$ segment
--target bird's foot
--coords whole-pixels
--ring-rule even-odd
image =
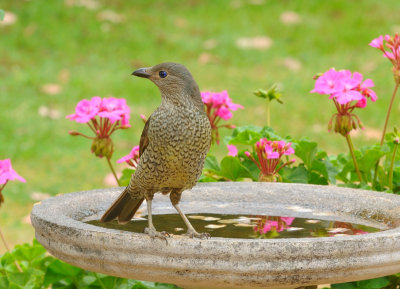
[[[144,233],[148,235],[153,238],[159,238],[165,240],[167,240],[167,237],[170,237],[170,235],[169,233],[165,231],[159,232],[157,231],[153,228],[146,227],[144,231]]]
[[[184,235],[189,237],[191,238],[195,238],[206,239],[210,238],[210,234],[205,232],[201,233],[196,232],[198,231],[192,230],[189,229]]]

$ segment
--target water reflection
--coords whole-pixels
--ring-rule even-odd
[[[208,232],[213,237],[236,238],[293,238],[316,237],[332,237],[336,236],[365,234],[380,231],[379,229],[357,224],[334,221],[277,216],[253,215],[241,215],[193,214],[188,216],[196,230],[200,232]],[[169,214],[165,215],[153,215],[153,221],[156,228],[160,231],[166,231],[172,234],[179,235],[186,233],[186,227],[179,215],[175,214]],[[145,218],[134,219],[126,225],[120,225],[115,221],[108,223],[101,223],[98,221],[88,221],[87,223],[98,226],[120,230],[142,233],[147,225],[146,217]]]
[[[258,216],[253,228],[254,232],[254,238],[277,238],[281,237],[282,232],[289,232],[305,230],[303,236],[309,233],[309,237],[329,237],[349,235],[359,235],[379,231],[379,229],[360,225],[336,221],[326,221],[311,219],[306,219],[290,217],[268,216]],[[292,226],[293,224],[297,226]]]

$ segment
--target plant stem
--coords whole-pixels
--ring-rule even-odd
[[[266,106],[267,110],[266,112],[267,116],[267,126],[271,127],[269,126],[271,125],[270,122],[270,101],[269,97],[266,98],[267,102]]]
[[[111,170],[118,185],[121,186],[120,182],[119,181],[115,171],[112,165],[109,157],[106,157],[108,164]]]
[[[400,83],[398,82],[396,82],[392,95],[390,103],[388,109],[387,113],[383,130],[381,138],[380,145],[382,146],[384,142],[384,139],[387,128],[388,123],[391,111],[394,101],[398,88]],[[376,183],[377,179],[377,174],[379,166],[380,159],[378,159],[375,165],[374,176],[373,182],[372,185],[374,187]]]
[[[384,138],[386,131],[390,115],[394,100],[400,83],[396,83],[395,88],[394,88],[390,103],[388,109],[386,117],[385,123],[382,134],[381,139],[380,145],[382,146],[384,142]]]
[[[347,133],[346,138],[349,148],[350,152],[353,159],[354,164],[356,172],[360,181],[361,182],[362,182],[362,178],[357,162],[355,157],[353,144],[350,137],[350,134],[348,134]]]
[[[398,144],[397,145],[396,143],[394,148],[392,157],[391,162],[389,173],[389,187],[392,191],[393,189],[393,171],[395,159],[396,154],[397,150]]]
[[[10,252],[10,250],[7,244],[3,234],[0,228],[0,236],[5,247],[8,252]],[[18,270],[18,271],[22,273],[23,272],[19,264],[15,259],[14,262]]]

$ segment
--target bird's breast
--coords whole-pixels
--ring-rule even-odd
[[[203,143],[209,143],[211,138],[211,130],[208,118],[205,114],[194,108],[192,109],[172,109],[156,111],[154,116],[152,116],[152,122],[149,131],[149,137],[151,142],[161,142],[165,147],[176,146],[185,150],[188,148],[193,149],[197,147],[201,150]]]

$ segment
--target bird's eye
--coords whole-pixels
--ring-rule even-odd
[[[165,78],[167,76],[167,72],[165,71],[160,71],[159,74],[160,78]]]

